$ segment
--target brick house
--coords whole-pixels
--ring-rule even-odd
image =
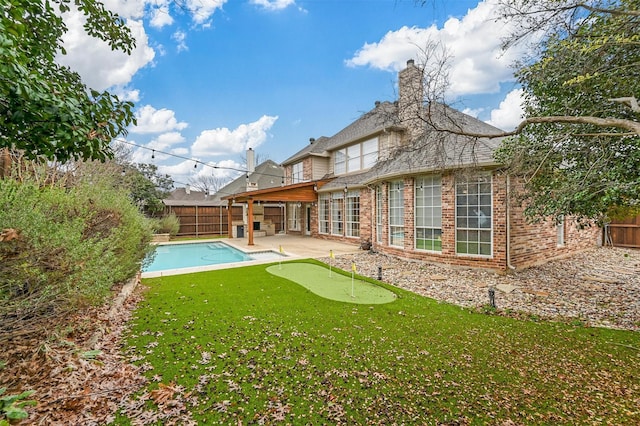
[[[472,117],[442,105],[422,103],[422,71],[410,60],[399,74],[399,98],[397,102],[377,102],[374,108],[333,136],[310,139],[310,144],[284,161],[284,184],[281,188],[234,195],[233,200],[247,202],[250,210],[254,201],[277,201],[286,203],[287,232],[319,238],[358,243],[367,239],[377,251],[408,258],[503,271],[535,265],[597,245],[602,231],[594,227],[580,230],[568,220],[558,225],[549,221],[532,224],[525,220],[522,207],[512,195],[522,182],[506,173],[493,158],[493,152],[501,142],[500,138],[470,138],[459,133],[500,134],[500,130]]]

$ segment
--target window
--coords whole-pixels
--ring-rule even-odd
[[[347,171],[349,172],[356,171],[361,169],[361,144],[357,144],[351,146],[346,149],[347,155]]]
[[[564,247],[565,245],[565,221],[564,216],[560,216],[558,219],[556,226],[557,242],[557,246],[560,247]]]
[[[346,173],[346,149],[342,149],[335,152],[334,174],[337,175]]]
[[[378,142],[377,138],[362,142],[362,168],[367,169],[373,167],[376,163],[378,159]]]
[[[346,235],[349,237],[360,237],[360,224],[359,220],[360,216],[360,191],[350,191],[347,193],[346,204]]]
[[[402,247],[404,244],[404,185],[403,181],[395,181],[390,183],[389,192],[389,245]]]
[[[299,162],[292,165],[292,184],[300,183],[304,181],[303,178],[303,162]]]
[[[344,194],[341,190],[340,192],[335,192],[331,194],[331,234],[336,235],[343,235],[344,202]]]
[[[376,188],[376,240],[378,243],[382,243],[383,233],[383,197],[382,186],[378,185]]]
[[[301,217],[301,208],[300,203],[288,203],[288,225],[289,225],[288,229],[294,231],[300,231],[301,229],[300,221]]]
[[[378,156],[378,138],[374,138],[369,140],[346,147],[335,152],[334,165],[334,174],[336,175],[354,172],[370,168],[377,162]]]
[[[330,224],[329,217],[330,211],[329,207],[330,203],[329,202],[329,194],[320,194],[319,197],[318,211],[319,219],[319,233],[324,234],[329,234],[329,222]]]
[[[491,256],[492,252],[492,190],[491,177],[485,175],[467,180],[456,182],[456,253],[486,256]]]
[[[429,176],[417,178],[415,182],[415,230],[416,234],[415,247],[416,249],[442,252],[442,235],[441,180],[441,176]]]

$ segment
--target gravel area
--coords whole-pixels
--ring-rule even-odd
[[[524,313],[547,319],[579,320],[590,326],[598,326],[640,331],[640,250],[604,247],[586,251],[564,259],[549,262],[544,265],[502,275],[483,270],[451,267],[435,264],[402,259],[377,253],[363,252],[352,255],[337,256],[332,262],[334,266],[349,271],[353,261],[359,274],[377,279],[378,266],[382,266],[382,281],[430,298],[466,307],[489,306],[489,289],[493,288],[495,292],[495,305],[500,312]],[[330,259],[325,257],[318,260],[328,263]]]

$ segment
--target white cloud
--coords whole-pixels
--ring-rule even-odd
[[[261,7],[269,11],[276,11],[285,9],[290,6],[295,5],[295,0],[251,0],[250,3]]]
[[[208,157],[229,154],[236,154],[244,152],[250,147],[254,149],[267,140],[268,132],[278,118],[277,116],[270,116],[264,115],[257,121],[247,124],[243,124],[232,130],[225,128],[220,128],[203,131],[197,138],[191,148],[192,154],[196,156]]]
[[[184,31],[178,30],[170,37],[175,41],[176,41],[177,49],[178,52],[184,51],[188,51],[188,47],[186,43],[186,34]]]
[[[133,133],[161,133],[176,130],[182,130],[189,126],[187,122],[178,122],[175,116],[175,112],[171,110],[163,108],[158,110],[150,105],[146,105],[136,111],[135,115],[137,120],[137,125],[129,129]]]
[[[491,118],[487,122],[492,125],[501,129],[509,131],[515,129],[523,119],[524,113],[522,106],[523,96],[523,89],[515,89],[508,93],[505,98],[500,104],[498,108],[491,111]]]
[[[185,138],[178,132],[170,132],[162,134],[143,145],[137,145],[132,154],[132,161],[136,163],[155,163],[173,159],[173,155],[182,155],[186,154],[185,149],[180,147],[174,147],[174,146],[185,142]]]
[[[148,39],[141,21],[128,20],[127,24],[136,40],[136,47],[129,56],[123,52],[113,50],[104,42],[86,34],[83,27],[85,19],[82,13],[76,9],[64,14],[64,21],[68,28],[68,32],[63,37],[63,43],[68,55],[58,55],[57,60],[60,64],[68,66],[73,70],[78,72],[87,86],[96,90],[104,90],[113,86],[123,86],[129,83],[134,74],[140,69],[151,62],[155,56],[155,52],[148,44]]]
[[[476,109],[468,108],[464,108],[461,112],[470,116],[475,117],[477,118],[484,110],[484,108],[474,108]]]
[[[147,4],[156,0],[104,0],[103,3],[106,9],[115,12],[120,16],[127,19],[139,19],[143,17],[145,8]]]
[[[153,7],[150,12],[151,16],[150,21],[150,25],[155,28],[160,29],[165,26],[173,24],[174,20],[170,13],[168,1],[164,1],[159,1],[156,3],[156,7]]]
[[[137,89],[133,89],[129,87],[116,86],[110,90],[111,93],[117,96],[121,101],[139,102],[140,98],[140,91]]]
[[[388,32],[379,42],[366,44],[350,59],[345,62],[349,66],[366,66],[395,72],[405,67],[406,61],[413,58],[420,59],[429,42],[441,42],[451,57],[449,78],[451,83],[448,95],[453,97],[484,93],[497,93],[500,88],[499,82],[514,81],[511,65],[521,56],[523,47],[510,49],[504,53],[501,47],[501,41],[513,31],[513,23],[495,20],[497,15],[495,0],[486,0],[479,3],[474,9],[470,9],[462,19],[449,18],[441,28],[431,26],[427,28],[411,27],[403,27],[395,31]]]
[[[227,0],[186,0],[187,11],[188,10],[191,12],[194,23],[200,25],[206,25],[210,19],[217,9],[221,9]]]

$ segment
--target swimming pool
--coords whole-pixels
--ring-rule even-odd
[[[142,269],[143,277],[178,274],[213,269],[218,269],[222,267],[239,266],[238,263],[244,263],[258,260],[267,261],[281,259],[283,255],[277,252],[268,250],[248,253],[235,248],[223,242],[210,242],[164,244],[156,246],[153,260]]]

